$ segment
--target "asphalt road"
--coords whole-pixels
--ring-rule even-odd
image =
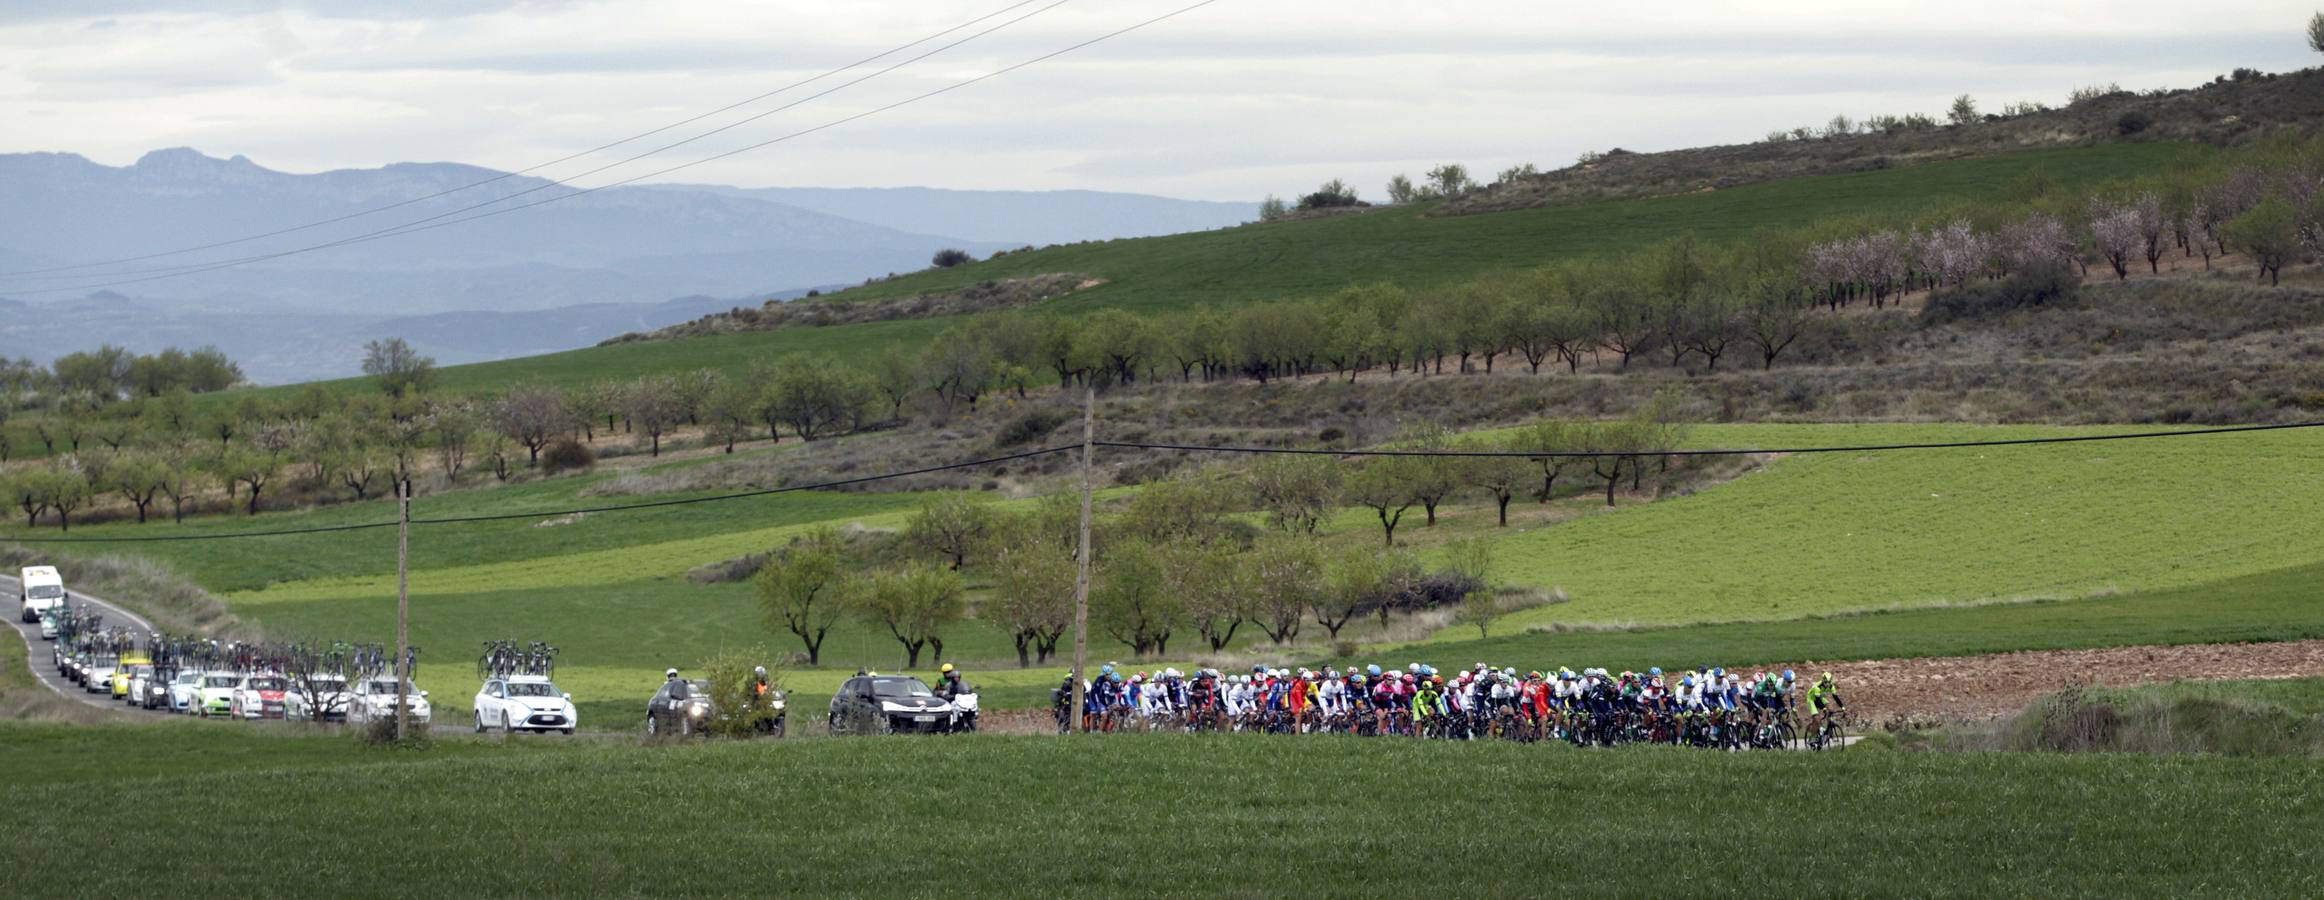
[[[28,645],[28,667],[39,681],[59,693],[99,708],[126,711],[139,711],[104,694],[91,693],[59,676],[52,662],[51,642],[40,638],[38,624],[21,622],[21,585],[15,576],[0,575],[0,591],[4,591],[9,602],[0,605],[7,622]],[[99,609],[108,625],[124,625],[149,632],[153,630],[150,622],[118,605],[79,591],[67,590],[72,604]],[[156,716],[167,716],[167,711],[144,711]]]

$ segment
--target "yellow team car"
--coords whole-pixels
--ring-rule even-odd
[[[132,678],[140,671],[148,673],[152,672],[152,662],[150,658],[139,655],[123,655],[119,661],[110,677],[110,695],[117,700],[128,696]]]

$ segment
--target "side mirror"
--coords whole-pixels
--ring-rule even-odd
[[[423,690],[418,692],[418,697],[425,698],[429,696],[429,692]]]
[[[563,693],[562,697],[565,701],[569,702],[573,699],[569,693]]]

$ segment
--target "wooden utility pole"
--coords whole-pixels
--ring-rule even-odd
[[[1074,651],[1068,719],[1072,732],[1083,731],[1082,714],[1086,688],[1088,598],[1090,585],[1093,490],[1092,458],[1094,442],[1094,383],[1085,385],[1084,431],[1081,458],[1081,496],[1077,558],[1078,570],[1076,586],[1074,632]]]
[[[408,665],[408,570],[411,487],[409,481],[398,480],[399,518],[397,572],[398,578],[398,600],[395,656],[392,664],[397,675],[397,687],[395,717],[395,740],[399,743],[406,741],[408,724],[408,705],[412,674]]]

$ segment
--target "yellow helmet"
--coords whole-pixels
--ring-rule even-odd
[[[940,673],[947,674],[954,672],[954,665],[948,663],[942,665],[940,669]]]
[[[1832,673],[1828,671],[1821,673],[1819,681],[1824,684],[1830,684],[1834,681],[1834,677]]]

